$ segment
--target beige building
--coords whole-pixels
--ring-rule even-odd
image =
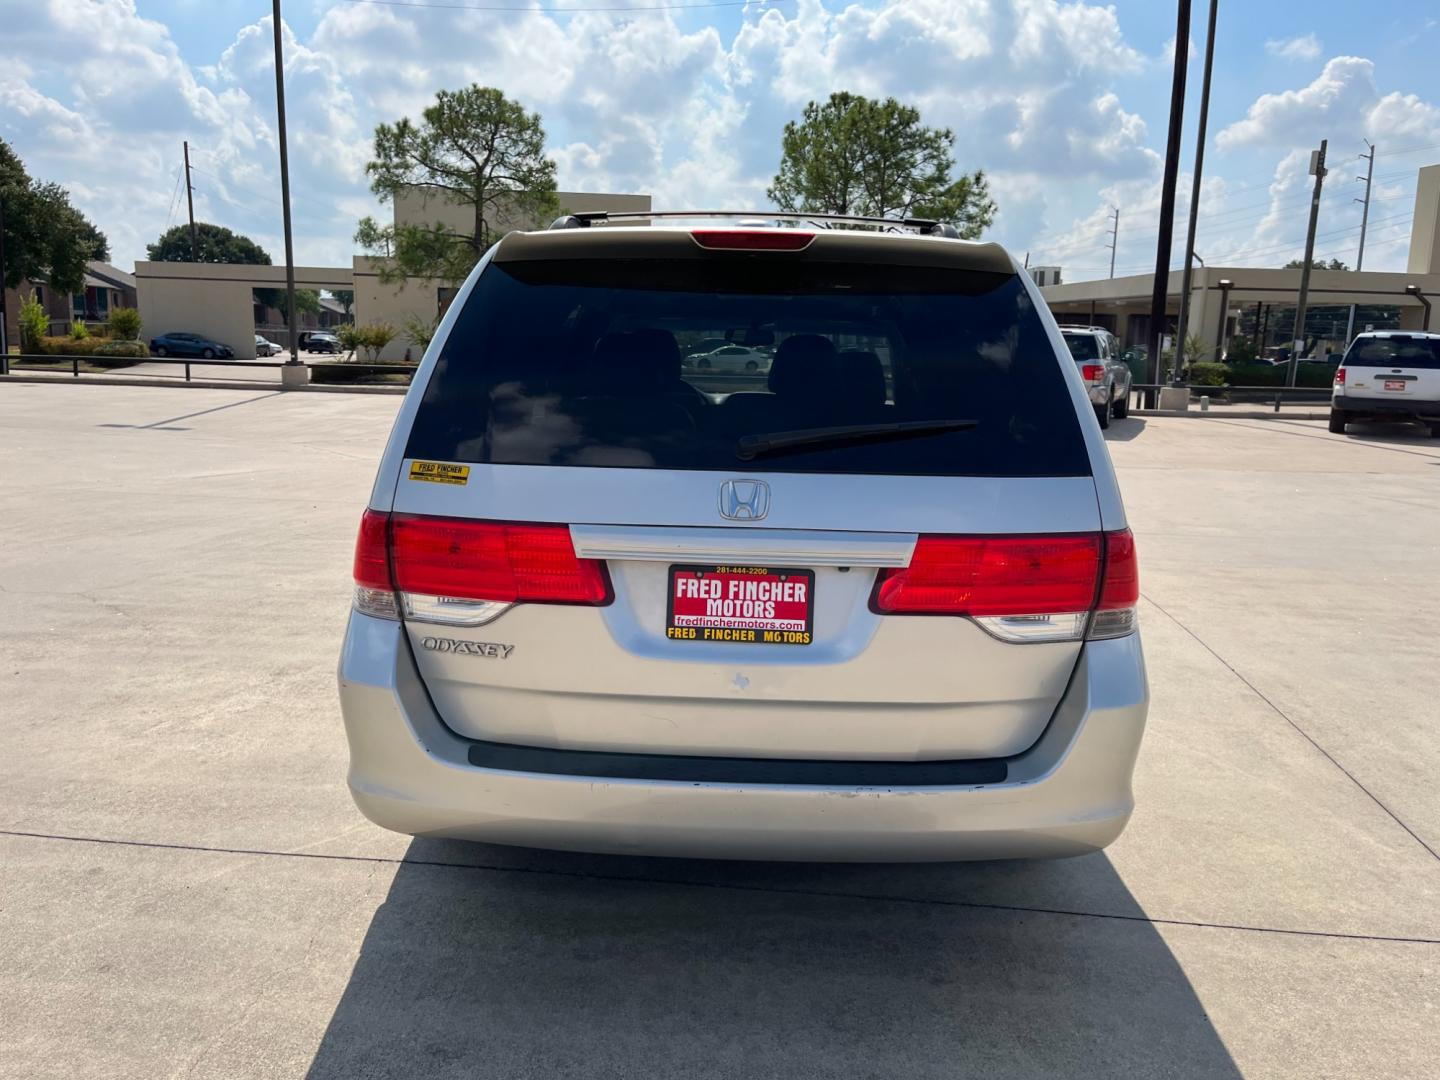
[[[1425,313],[1424,304],[1406,289],[1414,285],[1429,300],[1440,299],[1440,164],[1420,169],[1407,272],[1311,271],[1308,308],[1356,305],[1385,305],[1399,308],[1401,328],[1421,329]],[[1201,337],[1213,358],[1232,336],[1242,306],[1252,306],[1263,319],[1266,309],[1295,307],[1302,270],[1209,266],[1195,269],[1192,278],[1187,333]],[[1040,289],[1058,322],[1100,325],[1112,330],[1125,346],[1144,344],[1148,337],[1154,274],[1046,286]],[[1171,325],[1178,319],[1182,274],[1177,270],[1170,272],[1167,287],[1167,317]],[[1431,330],[1440,329],[1432,320]]]
[[[229,264],[207,264],[140,261],[135,268],[136,291],[146,338],[169,332],[192,332],[232,346],[238,359],[254,359],[255,288],[285,288],[285,267]],[[389,283],[381,279],[388,260],[361,255],[352,258],[350,267],[295,267],[296,288],[354,290],[353,316],[357,326],[385,322],[401,329],[408,316],[430,322],[441,314],[454,290],[445,283],[416,280]],[[395,199],[394,209],[396,225],[429,225],[438,222],[465,236],[473,233],[473,210],[434,193],[418,192]],[[557,195],[565,213],[649,211],[651,202],[649,195],[562,192]],[[403,332],[380,354],[383,361],[399,361],[409,352],[417,360],[420,352]],[[549,224],[515,216],[493,224],[496,229],[538,228]],[[270,333],[271,339],[286,344],[278,334]]]

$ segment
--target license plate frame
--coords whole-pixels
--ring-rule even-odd
[[[1387,391],[1404,391],[1406,387],[1406,381],[1398,379],[1387,379],[1383,381],[1383,388]]]
[[[666,638],[678,642],[792,646],[809,646],[814,640],[815,571],[807,568],[725,564],[671,564],[667,573]],[[695,591],[707,593],[718,588],[718,596],[678,596],[677,581],[687,576],[705,584]],[[784,598],[786,583],[804,584],[804,600]],[[770,598],[776,603],[776,615],[755,614],[754,603],[764,604]],[[724,613],[711,613],[710,600],[736,603]],[[733,591],[728,584],[732,582],[754,581],[758,588],[748,591],[743,584]],[[801,605],[804,611],[797,616],[796,605]],[[733,595],[754,592],[762,596]],[[702,612],[696,609],[702,605],[708,610]]]

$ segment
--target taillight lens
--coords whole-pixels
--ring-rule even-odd
[[[1103,377],[1103,366],[1096,364],[1086,364],[1082,366],[1082,377],[1087,381],[1100,381]]]
[[[1336,370],[1334,378],[1334,385],[1339,386],[1344,386],[1346,383],[1346,372],[1345,368],[1341,367]]]
[[[354,608],[362,613],[384,618],[397,619],[399,612],[389,568],[388,545],[389,515],[367,509],[363,515],[357,540],[353,564],[354,592]]]
[[[882,614],[943,614],[970,617],[992,634],[1008,641],[1075,640],[1085,635],[1094,611],[1127,609],[1131,628],[1138,589],[1133,540],[1128,531],[1105,534],[1050,536],[921,536],[907,568],[881,571],[871,605]]]
[[[1096,610],[1090,622],[1088,637],[1094,639],[1122,637],[1134,631],[1136,626],[1137,606],[1140,595],[1138,561],[1133,535],[1127,529],[1104,534],[1105,546],[1105,562],[1101,590]]]
[[[478,625],[488,622],[517,602],[595,605],[610,602],[609,582],[601,562],[577,558],[567,525],[486,522],[412,515],[373,515],[381,521],[377,527],[368,512],[363,522],[356,560],[357,605],[359,588],[376,588],[383,568],[400,598],[406,618],[455,625]],[[386,560],[378,565],[372,551],[376,534],[387,539]]]
[[[921,536],[907,569],[883,571],[876,595],[876,609],[886,613],[937,613],[977,616],[1088,610],[1094,602],[1100,562],[1100,540],[1097,535],[1048,537],[969,537]]]

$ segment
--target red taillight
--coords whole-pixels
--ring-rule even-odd
[[[1098,610],[1112,610],[1132,607],[1137,604],[1140,596],[1137,553],[1133,536],[1128,529],[1105,534],[1105,558],[1104,577],[1098,604]]]
[[[980,616],[1003,616],[1086,611],[1095,604],[1101,559],[1100,535],[1038,537],[980,537],[922,536],[918,541],[908,568],[882,571],[874,597],[874,608],[883,613],[924,613]]]
[[[389,515],[367,509],[362,518],[354,555],[353,574],[355,584],[364,588],[389,591],[393,588],[389,571],[387,538]]]
[[[716,230],[709,229],[692,230],[692,237],[700,247],[715,250],[752,250],[797,251],[808,247],[815,237],[815,233],[786,229]]]
[[[1346,373],[1345,368],[1341,367],[1337,369],[1334,378],[1334,385],[1339,386],[1344,386],[1346,383]]]
[[[391,558],[396,589],[405,592],[467,600],[583,604],[603,604],[609,600],[608,580],[600,562],[577,558],[567,525],[498,523],[397,514],[391,519]]]
[[[1086,364],[1082,366],[1082,377],[1087,381],[1100,381],[1103,377],[1103,366],[1096,364]]]

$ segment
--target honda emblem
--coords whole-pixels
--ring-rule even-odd
[[[769,511],[770,493],[768,484],[764,481],[749,479],[724,481],[719,488],[719,512],[724,518],[740,521],[754,521],[764,519]]]

